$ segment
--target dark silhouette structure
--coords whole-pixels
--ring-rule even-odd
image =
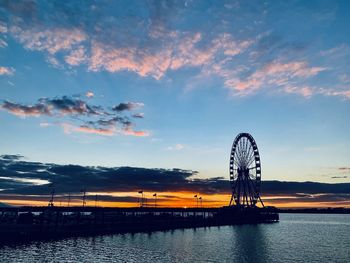
[[[94,207],[88,207],[85,202],[86,190],[82,189],[83,195],[82,207],[69,207],[69,199],[67,207],[54,207],[54,188],[52,189],[51,198],[47,207],[6,207],[0,208],[0,241],[14,241],[82,235],[91,235],[113,233],[164,230],[180,228],[205,227],[241,224],[271,223],[279,220],[278,210],[273,207],[265,207],[260,198],[261,167],[258,149],[253,137],[247,133],[240,133],[233,142],[230,158],[230,175],[232,194],[229,206],[218,208],[202,208],[202,198],[198,194],[194,195],[196,202],[196,208],[158,208],[156,203],[157,193],[154,194],[154,207],[148,206],[143,190],[137,191],[141,196],[139,203],[140,207],[130,208],[109,208],[97,207],[97,195]],[[262,208],[255,206],[259,200],[262,204]]]
[[[261,173],[261,161],[257,145],[253,137],[248,133],[239,133],[233,143],[230,156],[230,178],[232,193],[232,195],[229,206],[234,205],[246,207],[255,207],[258,201],[260,201],[262,206],[265,207],[260,197]]]

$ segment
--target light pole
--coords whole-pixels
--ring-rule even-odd
[[[154,206],[156,209],[157,203],[156,205],[157,199],[157,194],[155,193],[153,194],[154,200]]]
[[[49,207],[53,207],[54,206],[54,202],[55,188],[53,184],[50,184],[49,187],[52,188],[51,193],[51,197],[48,204]]]
[[[70,207],[71,195],[69,192],[68,199],[68,205],[67,203],[68,207]]]
[[[197,194],[193,196],[195,197],[193,198],[196,198],[196,206],[198,209],[198,195]]]
[[[83,206],[84,209],[86,203],[86,201],[85,203],[86,193],[86,189],[84,188],[80,191],[83,192],[82,202]]]
[[[137,192],[140,194],[141,194],[141,199],[139,203],[140,203],[140,207],[143,207],[143,191],[142,190]]]
[[[199,197],[200,202],[200,206],[202,209],[202,197]]]

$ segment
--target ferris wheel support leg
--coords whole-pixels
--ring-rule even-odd
[[[232,194],[230,201],[229,206],[233,205],[233,199],[234,199]]]
[[[259,199],[263,207],[265,207],[263,202],[259,194]]]

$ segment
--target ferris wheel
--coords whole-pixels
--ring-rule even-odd
[[[263,207],[264,205],[260,197],[261,173],[261,164],[260,157],[257,145],[253,137],[248,133],[239,133],[236,137],[233,143],[230,156],[230,178],[232,194],[230,202],[230,206],[232,205],[248,207],[252,207],[256,206],[257,202],[260,201]]]

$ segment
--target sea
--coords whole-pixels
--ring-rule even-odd
[[[0,245],[0,262],[27,262],[31,263],[44,262],[155,262],[251,262],[255,263],[264,262],[337,262],[350,263],[350,215],[330,214],[280,214],[280,222],[276,223],[251,225],[241,225],[187,229],[182,229],[170,231],[160,231],[149,233],[120,234],[89,237],[69,238],[52,241],[35,241],[30,243],[5,245]]]

